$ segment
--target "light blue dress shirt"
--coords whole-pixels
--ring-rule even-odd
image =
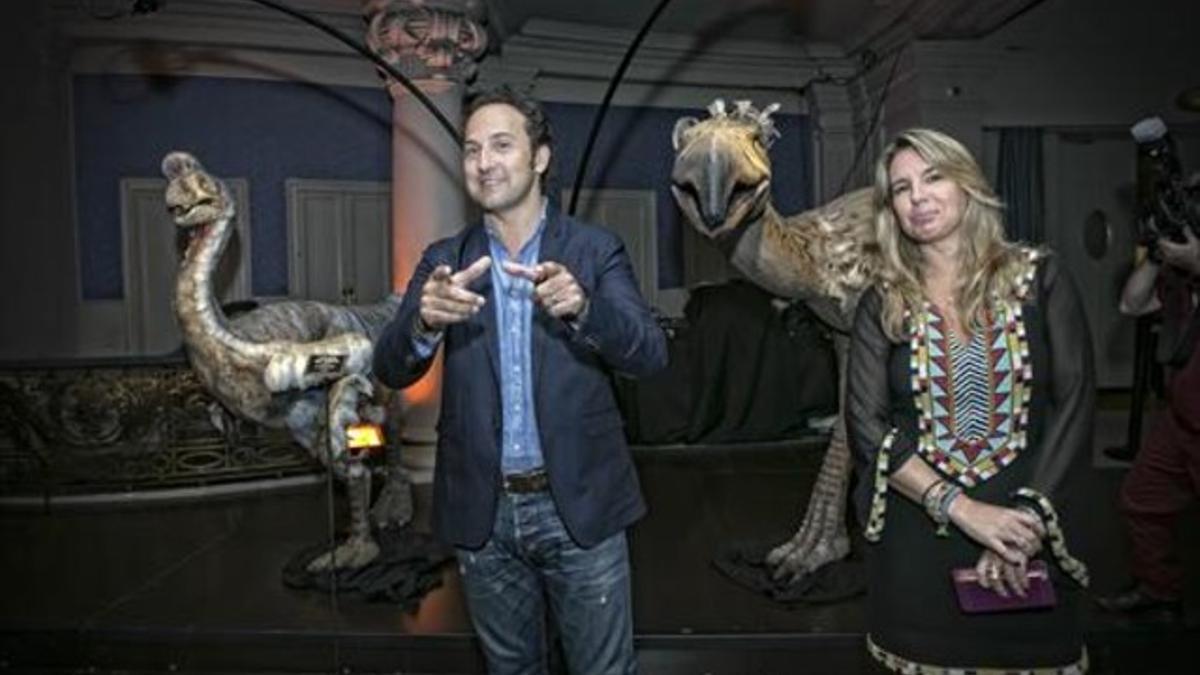
[[[534,307],[532,282],[522,277],[511,275],[504,270],[502,263],[507,260],[526,266],[537,264],[545,221],[544,212],[535,232],[514,257],[510,258],[504,244],[492,231],[488,229],[489,245],[493,261],[491,266],[499,347],[500,388],[502,412],[501,469],[506,474],[526,472],[542,467],[543,461],[537,424],[532,373],[531,332]]]
[[[534,233],[515,256],[510,258],[506,248],[496,233],[488,227],[487,233],[492,264],[493,300],[497,329],[502,426],[501,449],[501,469],[504,474],[521,473],[541,468],[544,463],[538,431],[533,389],[531,335],[534,306],[532,281],[505,272],[502,263],[507,260],[526,266],[537,265],[542,236],[546,221],[544,208]],[[416,332],[413,338],[415,352],[423,358],[430,356],[436,349],[442,334],[426,335]]]

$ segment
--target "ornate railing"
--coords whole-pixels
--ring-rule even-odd
[[[152,490],[272,478],[319,471],[320,465],[286,433],[233,418],[207,393],[181,356],[156,359],[115,359],[45,363],[0,364],[0,497],[71,495]]]

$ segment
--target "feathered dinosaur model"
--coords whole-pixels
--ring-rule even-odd
[[[295,439],[346,483],[351,515],[350,536],[334,550],[311,561],[309,572],[363,567],[380,553],[371,533],[371,519],[379,525],[405,526],[412,516],[411,484],[397,466],[388,472],[388,481],[369,517],[371,471],[360,458],[347,451],[345,428],[359,421],[382,422],[382,408],[371,403],[373,388],[369,378],[373,341],[394,314],[399,302],[397,297],[375,306],[352,307],[305,301],[283,302],[266,305],[228,320],[216,301],[211,276],[232,233],[235,205],[225,184],[207,172],[192,155],[175,151],[164,158],[161,169],[168,180],[164,201],[177,226],[186,230],[190,238],[176,280],[175,309],[192,368],[216,399],[235,414],[269,427],[286,427]]]
[[[776,103],[759,112],[747,101],[737,101],[731,111],[718,99],[708,107],[710,116],[702,121],[691,117],[678,120],[672,133],[676,155],[672,177],[672,191],[683,213],[693,227],[723,250],[734,266],[755,283],[777,296],[805,301],[822,321],[834,329],[834,344],[839,364],[839,401],[844,394],[849,330],[857,300],[868,283],[872,217],[870,189],[852,191],[819,208],[788,216],[781,215],[773,206],[770,192],[771,166],[767,151],[778,134],[770,117],[779,107]],[[850,543],[845,524],[847,488],[852,468],[843,417],[838,417],[801,525],[792,538],[772,550],[766,557],[775,577],[794,580],[850,553]]]

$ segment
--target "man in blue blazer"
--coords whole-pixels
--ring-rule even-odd
[[[433,501],[434,532],[456,547],[472,620],[493,674],[544,673],[546,659],[545,602],[560,631],[570,671],[590,674],[635,672],[626,529],[646,512],[610,380],[613,371],[642,376],[666,365],[665,337],[639,293],[627,254],[616,235],[551,212],[543,192],[553,149],[549,125],[538,103],[507,88],[476,96],[466,110],[463,164],[467,192],[483,211],[483,221],[431,245],[423,254],[396,316],[376,345],[374,372],[389,387],[408,387],[427,371],[439,346],[444,349],[444,371]]]

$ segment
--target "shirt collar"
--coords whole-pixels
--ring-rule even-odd
[[[543,197],[536,227],[528,239],[522,244],[517,257],[520,257],[530,246],[534,241],[539,241],[542,234],[546,227],[547,219],[548,200]],[[502,239],[498,229],[485,218],[484,221],[484,229],[493,245],[498,245],[503,249]]]

